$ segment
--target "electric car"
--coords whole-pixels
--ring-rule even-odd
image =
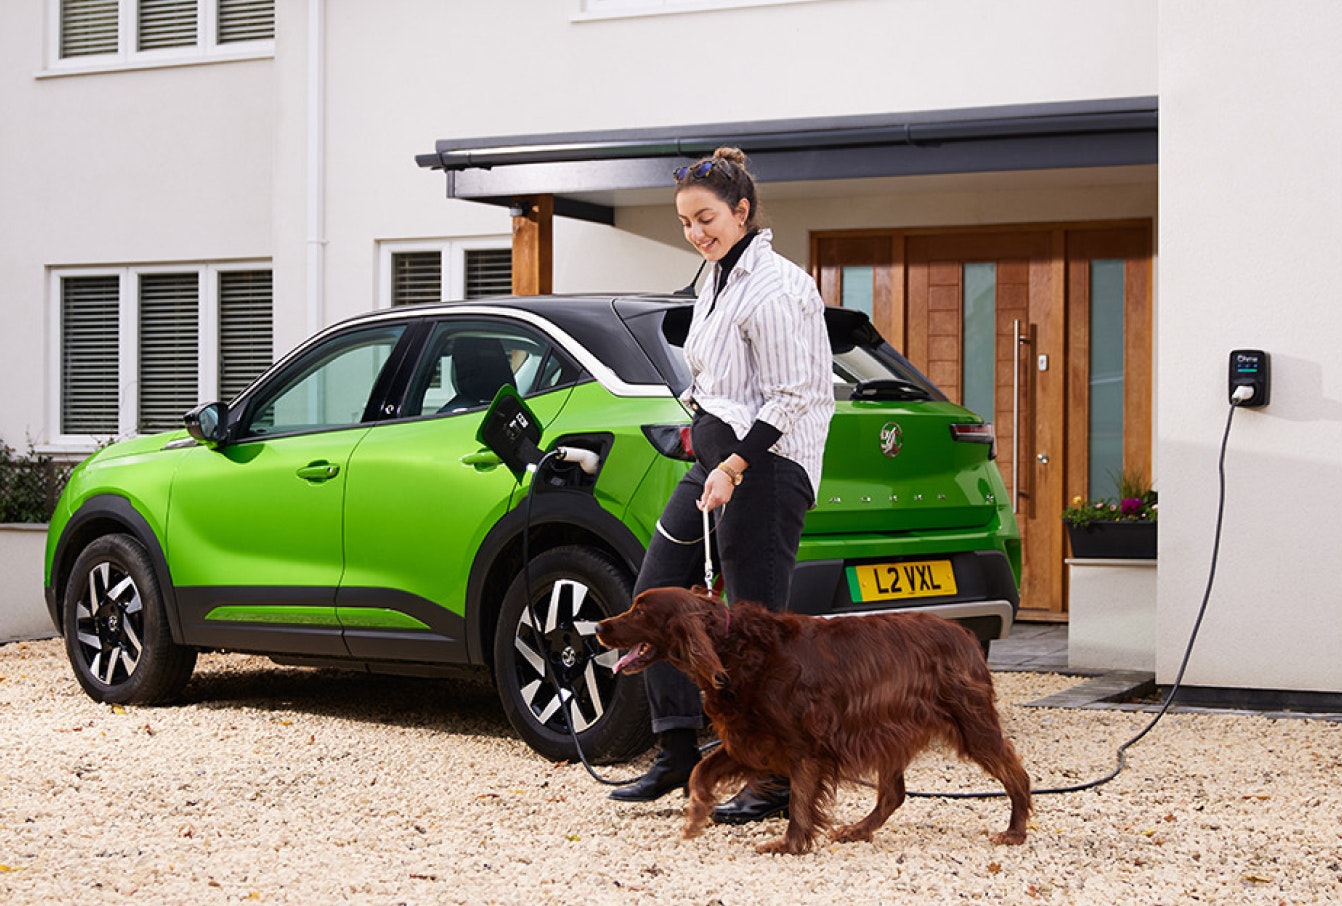
[[[186,415],[186,431],[127,439],[100,450],[75,469],[50,523],[45,576],[47,604],[81,687],[99,702],[168,703],[185,687],[201,650],[264,654],[279,663],[440,677],[469,664],[492,671],[507,717],[525,741],[549,759],[576,757],[570,723],[589,759],[608,763],[633,757],[651,742],[642,679],[613,673],[617,655],[596,642],[595,622],[626,609],[638,566],[666,499],[691,462],[688,414],[677,398],[690,379],[680,351],[693,303],[683,295],[519,298],[401,307],[369,313],[324,330],[285,356],[233,401],[201,405]],[[833,616],[919,608],[963,622],[985,643],[1008,633],[1018,605],[1020,537],[997,466],[991,425],[948,399],[880,336],[864,314],[828,309],[836,402],[818,501],[807,517],[789,606],[799,613]],[[482,423],[503,386],[513,387],[540,429],[537,449],[583,451],[578,462],[551,457],[538,472],[514,471],[482,438]]]

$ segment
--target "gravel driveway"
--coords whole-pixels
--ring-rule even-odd
[[[826,845],[803,857],[757,856],[754,845],[781,832],[781,820],[746,828],[712,827],[694,841],[679,840],[681,798],[617,806],[580,766],[547,764],[512,736],[489,686],[470,682],[426,681],[282,668],[255,657],[204,655],[183,705],[154,709],[99,706],[77,690],[58,640],[0,645],[0,903],[524,904],[841,904],[985,902],[1037,904],[1342,903],[1342,724],[1244,715],[1172,714],[1130,752],[1130,766],[1117,780],[1092,792],[1038,797],[1029,839],[1022,847],[993,847],[986,837],[1006,824],[1006,802],[911,799],[868,844]],[[1104,774],[1113,766],[1114,748],[1148,721],[1146,714],[1019,707],[1080,681],[1055,675],[1001,672],[995,676],[1005,723],[1038,787],[1064,785]],[[940,752],[923,756],[908,775],[911,790],[985,789],[990,780]],[[855,786],[842,794],[835,814],[848,821],[869,809],[868,791]],[[627,778],[642,764],[606,769]]]

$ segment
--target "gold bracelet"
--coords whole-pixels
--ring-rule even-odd
[[[732,468],[724,461],[718,464],[717,468],[726,474],[729,478],[734,486],[739,486],[743,479],[743,473]]]

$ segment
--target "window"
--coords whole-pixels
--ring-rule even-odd
[[[51,70],[129,68],[218,59],[237,59],[272,55],[275,32],[275,0],[51,0],[56,21]]]
[[[519,325],[476,321],[456,321],[437,324],[411,384],[401,415],[407,417],[478,410],[489,405],[500,387],[511,382],[524,397],[538,394],[575,382],[583,372],[543,337]]]
[[[81,444],[116,436],[180,428],[182,414],[202,400],[235,396],[267,367],[273,355],[271,273],[269,268],[207,265],[53,272],[53,296],[56,300],[57,390],[54,420],[61,443]]]
[[[309,351],[280,378],[261,391],[254,410],[241,431],[243,438],[332,429],[356,425],[362,421],[373,389],[382,370],[404,331],[404,325],[389,325],[348,332],[327,341]]]
[[[384,307],[449,300],[476,299],[512,293],[511,246],[508,239],[482,240],[444,240],[407,243],[383,243],[381,249],[383,281],[382,297]]]

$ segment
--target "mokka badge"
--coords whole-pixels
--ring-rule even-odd
[[[880,431],[880,443],[881,449],[885,456],[892,458],[898,455],[902,448],[903,442],[903,434],[902,429],[896,422],[887,422]]]

